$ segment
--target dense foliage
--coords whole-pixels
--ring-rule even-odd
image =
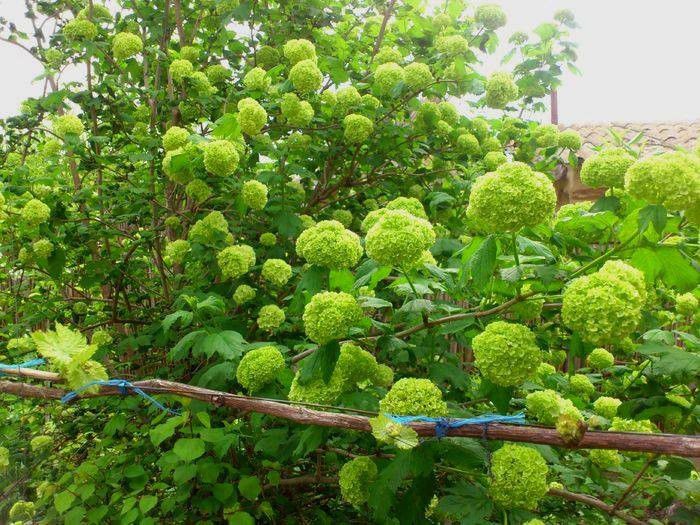
[[[119,0],[106,7],[92,0],[27,0],[26,20],[0,20],[1,38],[43,64],[44,95],[26,100],[20,114],[1,123],[1,361],[16,364],[38,356],[73,390],[93,380],[159,378],[322,408],[370,412],[374,435],[295,423],[170,396],[158,396],[177,416],[132,397],[104,397],[65,405],[0,395],[0,521],[11,523],[507,523],[609,523],[603,510],[547,495],[551,488],[592,495],[646,521],[692,523],[700,492],[694,464],[681,458],[455,438],[421,439],[385,414],[459,417],[525,411],[530,424],[552,426],[574,447],[586,429],[692,434],[698,430],[697,248],[700,213],[700,151],[646,155],[639,139],[627,144],[613,136],[611,148],[585,161],[581,176],[588,185],[611,188],[599,201],[557,207],[552,175],[557,164],[576,163],[581,137],[519,117],[539,110],[567,67],[575,72],[576,46],[568,39],[574,15],[564,10],[529,34],[500,35],[507,16],[498,6],[463,2],[373,1]],[[485,77],[481,64],[500,47],[505,47],[504,70]],[[72,71],[84,81],[62,81]]]

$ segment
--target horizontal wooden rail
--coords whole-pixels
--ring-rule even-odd
[[[613,449],[629,452],[650,452],[689,457],[700,457],[700,437],[686,435],[591,431],[586,432],[580,442],[573,446],[567,445],[553,428],[530,425],[513,425],[492,423],[485,427],[481,425],[466,425],[449,431],[449,437],[467,437],[543,444],[566,448],[589,449]],[[261,413],[285,419],[301,424],[329,427],[366,432],[371,432],[369,420],[366,416],[312,409],[283,402],[244,396],[158,379],[134,381],[132,384],[148,393],[180,396],[198,400],[214,405],[249,412]],[[59,399],[68,392],[62,389],[4,380],[0,382],[0,392],[24,398]],[[55,374],[33,370],[13,370],[2,371],[7,374],[32,377],[55,382],[60,378]],[[435,425],[431,423],[411,423],[411,427],[421,436],[435,436]],[[98,392],[79,396],[85,398],[122,395],[117,387],[100,387]]]

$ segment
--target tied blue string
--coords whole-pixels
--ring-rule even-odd
[[[402,424],[407,424],[415,422],[435,423],[435,434],[437,438],[442,438],[447,436],[449,430],[468,425],[481,425],[486,429],[490,423],[500,423],[523,424],[526,422],[524,413],[520,413],[513,415],[489,414],[471,418],[459,419],[439,417],[388,415],[393,421]]]
[[[104,381],[92,381],[84,385],[73,391],[66,393],[61,399],[61,403],[68,403],[78,397],[81,393],[94,386],[105,386],[118,388],[122,395],[127,395],[131,392],[133,392],[161,410],[169,413],[173,415],[180,415],[180,411],[171,409],[162,404],[154,398],[138,387],[126,380],[120,379],[113,379]]]
[[[41,358],[35,358],[20,364],[12,365],[5,364],[0,362],[0,375],[3,375],[1,370],[15,369],[19,370],[21,368],[33,368],[45,364],[45,360]]]

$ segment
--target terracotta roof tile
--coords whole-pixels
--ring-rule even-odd
[[[609,130],[613,129],[627,140],[631,140],[639,133],[643,134],[642,144],[646,153],[653,154],[673,150],[679,147],[687,149],[693,149],[700,138],[700,121],[686,121],[688,122],[648,123],[630,123],[618,122],[583,124],[577,124],[559,127],[563,129],[572,129],[578,131],[584,141],[579,156],[586,158],[595,152],[595,147],[604,145],[613,142]]]

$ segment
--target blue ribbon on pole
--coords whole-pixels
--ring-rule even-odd
[[[514,415],[489,414],[470,418],[460,419],[440,417],[416,416],[387,415],[394,421],[401,424],[407,424],[417,422],[434,423],[436,437],[441,438],[446,437],[449,430],[468,425],[481,425],[486,428],[489,424],[494,423],[526,424],[525,413],[519,413]]]
[[[77,389],[66,394],[61,399],[61,403],[67,403],[78,397],[81,393],[94,386],[102,386],[115,387],[119,389],[122,395],[128,395],[130,391],[136,394],[158,408],[173,415],[179,415],[180,411],[171,409],[162,404],[154,398],[138,387],[126,380],[120,379],[113,379],[109,380],[92,381],[83,385]]]
[[[2,370],[15,369],[19,370],[21,368],[33,368],[45,364],[45,360],[41,358],[35,358],[20,364],[12,365],[5,364],[0,362],[0,375],[2,375]]]

